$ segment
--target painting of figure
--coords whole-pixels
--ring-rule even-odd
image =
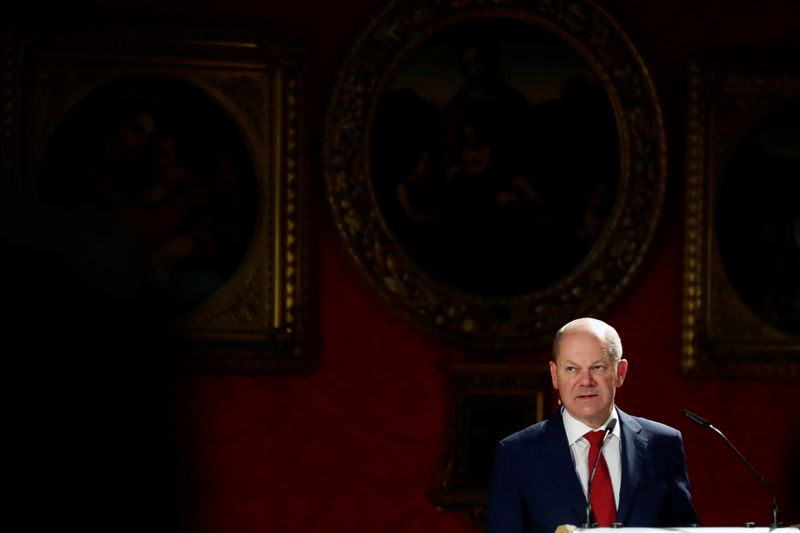
[[[171,312],[183,312],[204,303],[225,285],[245,258],[254,232],[257,193],[254,167],[247,148],[233,122],[212,98],[190,83],[176,79],[156,76],[120,80],[91,91],[68,111],[55,130],[45,150],[38,183],[39,196],[59,222],[63,252],[86,285],[100,297],[123,303],[158,306]]]
[[[606,225],[619,185],[620,161],[619,136],[612,104],[603,86],[579,52],[553,34],[522,20],[491,18],[457,23],[434,34],[400,61],[378,102],[372,129],[371,171],[373,190],[387,226],[412,261],[444,285],[467,294],[506,298],[539,291],[568,276],[587,256]]]
[[[743,302],[763,321],[787,333],[800,336],[800,199],[800,100],[796,99],[776,108],[765,116],[745,135],[734,151],[724,170],[720,181],[719,214],[717,225],[721,258],[729,278]]]

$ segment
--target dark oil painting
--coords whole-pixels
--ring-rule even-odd
[[[257,184],[251,155],[235,123],[209,95],[188,81],[162,76],[148,76],[120,80],[97,88],[82,98],[64,115],[49,141],[43,159],[38,187],[41,200],[56,217],[71,266],[98,297],[122,303],[153,306],[177,313],[197,307],[217,293],[234,274],[246,256],[253,235],[257,200]]]
[[[718,227],[720,254],[729,279],[742,300],[761,320],[787,333],[800,335],[800,100],[796,99],[778,107],[763,117],[757,125],[745,135],[734,151],[721,178],[719,198]]]
[[[607,93],[583,56],[554,34],[521,20],[496,18],[460,22],[436,33],[400,60],[376,107],[371,137],[371,184],[386,226],[412,262],[449,288],[476,296],[507,298],[542,290],[564,278],[586,258],[605,227],[619,189],[620,158],[619,135],[612,105]]]

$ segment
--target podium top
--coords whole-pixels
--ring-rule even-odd
[[[558,526],[555,533],[669,533],[798,533],[800,529],[794,526],[781,527],[774,529],[766,527],[623,527],[619,528],[605,527],[585,528],[563,525],[565,526]]]

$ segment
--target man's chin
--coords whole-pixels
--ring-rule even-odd
[[[576,418],[593,427],[598,427],[606,421],[608,417],[608,413],[604,407],[599,404],[599,397],[594,397],[591,399],[587,399],[583,401],[579,401],[575,397],[570,406],[570,413]]]

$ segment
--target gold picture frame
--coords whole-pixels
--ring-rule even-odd
[[[647,67],[623,30],[595,2],[431,2],[389,0],[355,40],[340,69],[327,115],[324,148],[327,197],[338,229],[350,257],[378,295],[396,311],[434,337],[470,350],[498,354],[546,346],[559,326],[575,316],[602,314],[630,281],[648,249],[661,214],[666,180],[666,144],[660,107]],[[468,131],[470,110],[456,102],[465,62],[446,54],[475,38],[480,61],[501,55],[507,83],[496,112],[483,112],[483,123]],[[493,140],[466,153],[471,137]],[[488,175],[491,192],[481,192],[480,174]],[[521,92],[532,106],[521,104]]]
[[[168,314],[169,330],[184,363],[197,370],[232,372],[300,371],[310,367],[311,359],[306,344],[308,308],[306,145],[303,112],[305,45],[296,35],[183,28],[63,24],[9,27],[3,31],[3,158],[0,180],[5,197],[33,203],[80,196],[82,207],[103,196],[102,209],[107,211],[112,197],[127,210],[137,216],[137,253],[148,260],[170,253],[203,248],[207,252],[196,271],[158,268],[146,272],[143,292],[158,303],[148,308],[159,313],[167,301],[165,287],[185,300]],[[90,130],[90,125],[142,105],[145,99],[158,110],[136,111],[139,122],[126,124],[124,134],[117,129]],[[173,224],[177,233],[194,231],[175,240],[157,235],[169,226],[166,199],[174,203],[180,190],[181,208],[170,206],[175,217],[193,215]],[[105,252],[98,246],[82,274],[88,283],[99,284],[98,257]],[[205,284],[205,292],[191,301],[186,295]],[[99,289],[120,288],[118,277]],[[146,228],[141,219],[161,215]],[[129,182],[147,179],[147,190]],[[68,211],[59,203],[59,216]]]
[[[790,166],[797,168],[800,124],[800,70],[790,67],[791,61],[782,62],[780,52],[767,57],[750,54],[710,56],[691,62],[690,71],[685,228],[683,335],[683,369],[687,374],[755,378],[800,378],[800,209],[797,199],[800,192]]]

